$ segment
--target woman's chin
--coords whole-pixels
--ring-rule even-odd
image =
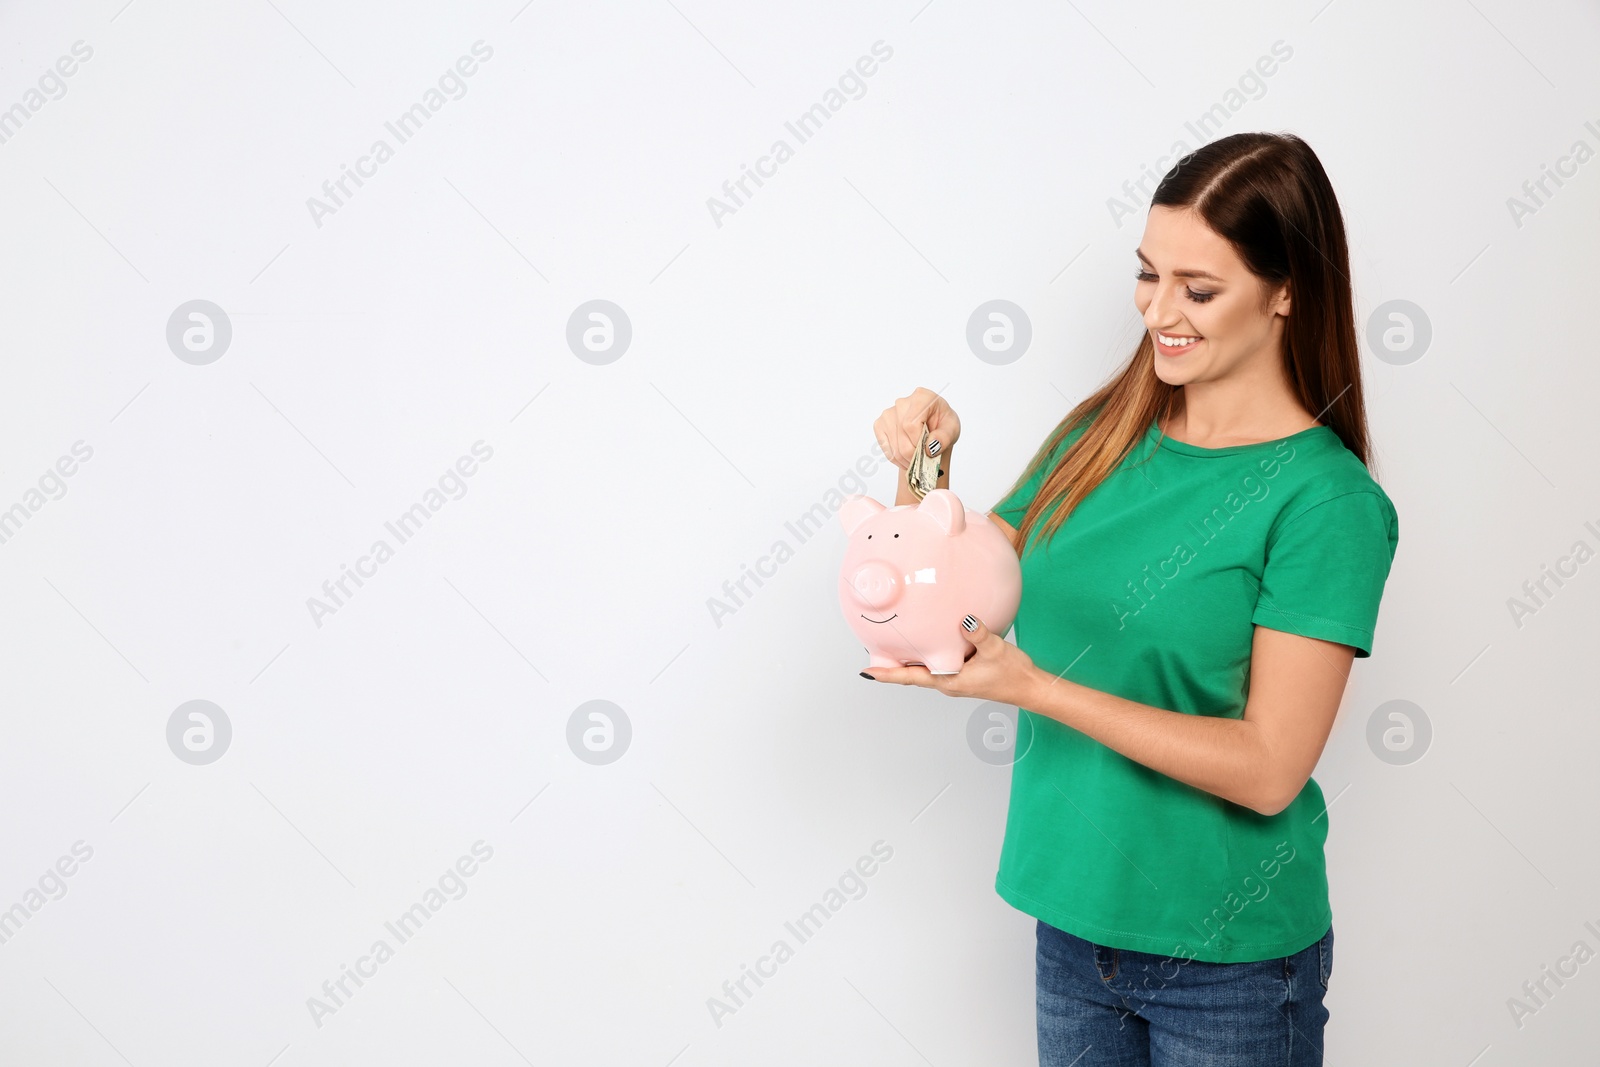
[[[1173,386],[1182,386],[1198,377],[1197,373],[1190,365],[1176,366],[1158,356],[1156,356],[1154,367],[1157,378],[1164,383]]]

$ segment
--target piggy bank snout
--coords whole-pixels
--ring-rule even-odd
[[[869,561],[858,567],[850,577],[850,585],[857,600],[868,608],[879,610],[890,608],[899,597],[900,587],[896,572],[888,565],[880,561]]]

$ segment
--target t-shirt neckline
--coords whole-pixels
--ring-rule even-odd
[[[1159,417],[1153,417],[1145,435],[1147,440],[1153,443],[1159,442],[1160,447],[1179,454],[1201,457],[1218,457],[1273,449],[1283,442],[1299,443],[1335,433],[1331,427],[1325,424],[1314,426],[1285,437],[1267,441],[1215,448],[1208,448],[1177,440],[1162,434],[1159,425]]]

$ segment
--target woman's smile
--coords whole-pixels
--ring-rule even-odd
[[[1157,351],[1165,355],[1174,356],[1186,354],[1196,348],[1204,339],[1195,335],[1175,335],[1165,334],[1158,331],[1152,331],[1157,343]]]

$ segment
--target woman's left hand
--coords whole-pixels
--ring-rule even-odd
[[[968,615],[974,626],[974,630],[961,629],[962,636],[975,646],[957,674],[935,676],[925,666],[885,667],[867,668],[862,674],[879,681],[935,689],[949,696],[983,699],[1016,706],[1025,706],[1029,700],[1027,693],[1034,679],[1035,668],[1030,657],[1018,647],[991,631],[978,618]]]

